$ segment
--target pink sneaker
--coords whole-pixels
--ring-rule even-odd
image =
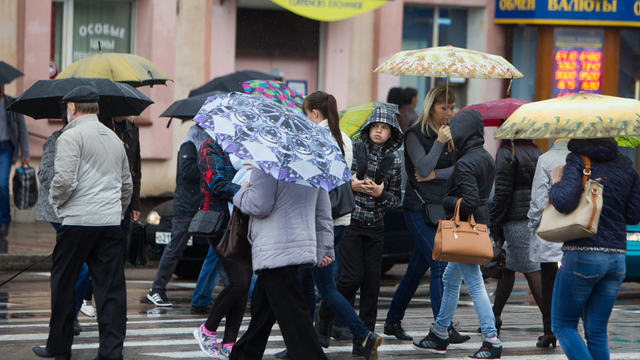
[[[232,349],[232,348],[235,344],[236,343],[231,343],[227,344],[221,343],[221,349],[219,353],[221,358],[225,358],[228,359],[231,353]]]
[[[217,336],[216,332],[209,331],[205,326],[203,322],[200,327],[193,331],[194,338],[197,340],[202,351],[209,356],[215,358],[219,358],[220,353],[216,343],[217,341]]]

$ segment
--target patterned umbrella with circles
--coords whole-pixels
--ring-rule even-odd
[[[352,179],[351,174],[337,145],[330,132],[306,119],[298,109],[285,107],[260,95],[250,95],[233,92],[225,95],[217,95],[209,98],[194,119],[202,127],[217,141],[225,152],[230,153],[265,171],[278,180],[284,180],[329,191]]]

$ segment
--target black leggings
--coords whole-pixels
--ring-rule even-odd
[[[237,338],[246,307],[252,276],[252,270],[225,258],[216,250],[216,254],[229,280],[229,285],[224,288],[215,300],[211,311],[205,324],[206,328],[211,331],[216,331],[223,317],[226,317],[226,321],[224,335],[222,342],[226,344],[235,342]],[[215,250],[220,240],[220,237],[208,238],[210,244]]]
[[[551,326],[551,313],[553,292],[556,276],[558,269],[558,262],[553,262],[551,263],[541,263],[542,291],[542,295],[543,301],[542,305],[543,325],[545,335],[549,335],[553,334]]]

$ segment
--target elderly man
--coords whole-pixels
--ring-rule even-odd
[[[126,293],[122,247],[122,234],[119,225],[130,202],[133,187],[127,157],[122,142],[114,133],[100,124],[96,115],[99,109],[97,91],[89,86],[80,86],[69,93],[61,100],[66,104],[69,123],[65,131],[56,141],[55,173],[51,186],[49,200],[57,215],[63,220],[62,227],[58,230],[51,273],[51,310],[50,331],[46,347],[34,346],[33,351],[39,356],[60,359],[70,359],[73,339],[74,301],[74,284],[85,261],[90,270],[97,307],[100,342],[97,359],[122,359],[122,354],[126,323]]]

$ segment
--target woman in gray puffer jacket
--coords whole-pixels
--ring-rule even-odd
[[[334,260],[333,241],[333,223],[329,196],[326,191],[285,181],[279,181],[260,169],[254,168],[249,182],[245,182],[233,198],[233,204],[250,217],[249,228],[249,239],[252,244],[252,269],[260,274],[254,288],[251,305],[251,321],[246,332],[233,348],[229,359],[261,359],[272,327],[277,320],[291,359],[327,359],[321,347],[301,291],[298,273],[299,267],[326,266]]]
[[[527,216],[530,206],[532,185],[538,158],[543,152],[530,140],[503,140],[496,154],[496,164],[495,193],[490,214],[491,218],[491,235],[499,245],[504,244],[506,255],[506,265],[503,271],[503,278],[498,281],[493,308],[498,334],[502,323],[500,316],[505,305],[511,294],[515,280],[515,272],[520,272],[524,274],[532,294],[541,311],[542,299],[540,263],[529,260],[529,250],[531,239]]]

